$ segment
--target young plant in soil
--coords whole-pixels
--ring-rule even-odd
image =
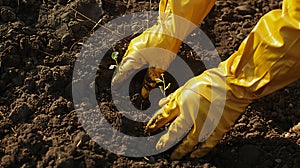
[[[119,68],[118,67],[119,65],[117,59],[119,54],[120,53],[116,51],[111,54],[111,58],[114,60],[116,64],[114,65],[110,65],[109,69]]]
[[[159,85],[159,88],[165,97],[166,97],[166,90],[170,88],[171,84],[172,83],[168,83],[166,86],[166,81],[165,80],[163,72],[161,75],[161,78],[155,78],[156,83],[158,84],[162,83],[162,85]]]

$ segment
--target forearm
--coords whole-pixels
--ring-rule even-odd
[[[194,30],[203,20],[209,12],[213,6],[215,1],[205,0],[161,0],[160,4],[158,22],[159,23],[148,29],[139,36],[132,40],[125,55],[125,57],[128,55],[137,54],[143,57],[144,60],[150,64],[150,66],[158,66],[163,69],[166,69],[171,61],[175,58],[176,54],[177,53],[182,42],[190,32]],[[152,50],[147,52],[143,52],[143,50],[149,48],[160,48],[167,51],[164,52],[160,50]],[[159,57],[161,63],[157,63],[154,57]]]
[[[145,31],[140,35],[132,40],[123,58],[123,62],[139,63],[150,67],[145,77],[141,94],[144,99],[147,99],[151,90],[156,86],[155,78],[160,78],[160,76],[169,66],[174,59],[184,39],[202,22],[213,6],[216,0],[160,0],[158,23]],[[137,64],[136,67],[140,67]]]

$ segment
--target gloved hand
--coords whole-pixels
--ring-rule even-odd
[[[254,100],[267,95],[291,83],[300,78],[300,59],[298,50],[300,47],[300,0],[283,0],[283,10],[275,10],[270,12],[263,16],[236,52],[216,68],[208,70],[202,74],[189,80],[186,84],[167,97],[160,101],[161,109],[157,111],[147,125],[145,130],[149,132],[153,132],[171,122],[166,134],[161,137],[156,146],[159,149],[167,149],[184,138],[181,144],[175,149],[171,155],[172,160],[180,159],[189,153],[192,158],[197,157],[201,157],[208,153],[222,138],[225,132],[228,131],[235,121],[244,110],[247,105]]]
[[[168,132],[162,136],[156,146],[159,149],[168,149],[174,145],[186,135],[182,142],[171,155],[171,160],[178,160],[189,153],[192,158],[204,156],[221,140],[225,132],[227,132],[245,108],[251,101],[247,99],[239,99],[226,89],[226,80],[219,68],[215,68],[207,71],[200,75],[191,79],[183,86],[167,97],[161,100],[158,104],[163,107],[156,112],[147,125],[145,131],[150,132],[154,132],[168,123],[172,122],[169,127]],[[200,144],[195,150],[195,146],[200,143]]]
[[[195,29],[208,13],[214,4],[215,0],[183,0],[179,1],[171,0],[160,0],[158,23],[145,31],[140,35],[131,41],[115,76],[112,81],[112,87],[114,90],[120,87],[120,85],[140,69],[149,65],[149,69],[145,77],[143,87],[141,94],[144,99],[148,98],[150,90],[156,86],[154,78],[160,78],[160,74],[164,72],[175,57],[182,42],[191,31]]]

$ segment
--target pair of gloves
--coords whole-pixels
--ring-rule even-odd
[[[154,132],[168,123],[171,123],[166,134],[161,137],[156,146],[159,149],[167,149],[184,138],[171,155],[171,160],[177,160],[189,154],[193,158],[204,156],[218,143],[244,110],[248,104],[254,100],[269,94],[291,83],[300,78],[300,56],[298,50],[300,46],[300,0],[284,0],[282,9],[274,10],[263,16],[251,32],[242,43],[237,51],[225,61],[220,63],[218,67],[207,70],[202,74],[191,79],[184,85],[158,103],[161,107],[147,124],[146,131]],[[213,6],[215,1],[203,0],[161,0],[160,5],[160,15],[158,19],[158,24],[152,27],[139,36],[132,40],[115,76],[112,82],[112,87],[117,88],[135,71],[146,65],[150,67],[144,81],[144,86],[141,92],[142,98],[148,98],[150,90],[156,86],[155,78],[159,78],[160,74],[164,72],[175,57],[183,39],[195,28],[176,21],[178,16],[183,18],[198,26]],[[164,50],[145,52],[141,52],[149,48],[160,48]]]

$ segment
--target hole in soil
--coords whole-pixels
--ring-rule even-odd
[[[135,76],[134,76],[130,82],[129,87],[129,92],[130,100],[132,104],[136,108],[140,110],[144,110],[148,109],[151,105],[151,102],[158,102],[162,97],[163,99],[163,93],[160,94],[162,95],[157,95],[153,96],[151,100],[147,99],[147,100],[142,99],[142,98],[140,94],[141,89],[142,89],[144,77],[147,71],[147,68],[140,70]],[[171,83],[170,88],[166,90],[166,96],[175,91],[179,86],[176,80],[171,74],[166,71],[164,74],[166,84],[167,84]],[[157,84],[156,88],[159,88],[157,87],[163,84]],[[151,91],[152,92],[154,89]]]
[[[107,121],[109,122],[112,127],[127,135],[132,136],[138,137],[147,136],[151,136],[144,133],[144,128],[148,121],[136,121],[134,115],[132,118],[128,117],[122,112],[120,112],[112,98],[110,87],[111,80],[114,73],[109,72],[108,68],[102,69],[100,65],[96,79],[96,91],[98,102],[100,108],[102,113]],[[142,100],[140,96],[140,92],[142,87],[143,81],[148,68],[145,68],[138,72],[132,79],[129,83],[129,95],[131,103],[138,109],[141,110],[145,110],[151,106],[151,103],[158,108],[157,102],[163,97],[163,93],[160,93],[159,89],[155,89],[151,91],[150,96],[150,100],[145,101],[141,105]],[[179,87],[177,82],[173,76],[169,73],[165,71],[165,79],[166,83],[171,83],[170,88],[166,90],[166,96],[173,92]],[[106,58],[103,59],[103,62],[110,61],[108,53],[107,55],[108,59]],[[145,115],[144,111],[140,111],[140,114],[136,115]],[[161,129],[154,134],[157,134],[165,129]],[[155,96],[152,96],[152,92],[156,92],[157,93]]]
[[[151,91],[150,96],[150,100],[142,101],[140,94],[141,89],[143,84],[144,77],[146,73],[148,68],[143,69],[136,73],[130,81],[125,82],[127,89],[127,93],[125,94],[120,93],[120,96],[129,97],[127,103],[120,102],[118,103],[124,104],[133,108],[134,109],[130,110],[120,110],[117,106],[115,101],[113,100],[110,86],[114,71],[107,68],[115,62],[111,59],[111,55],[113,51],[118,51],[120,56],[117,61],[120,63],[128,45],[128,41],[132,38],[125,38],[128,40],[122,40],[116,43],[113,48],[108,51],[103,58],[98,68],[97,75],[95,80],[96,86],[96,93],[99,106],[103,115],[110,125],[115,129],[125,134],[130,136],[141,137],[152,136],[144,133],[144,129],[148,121],[144,120],[137,121],[136,118],[141,118],[140,116],[146,115],[147,109],[155,107],[159,108],[157,104],[160,99],[163,98],[163,93],[160,93],[158,87]],[[192,54],[193,50],[187,45],[183,44],[181,49],[177,55],[186,62],[196,76],[201,73],[205,70],[205,67],[201,60],[201,59],[196,60],[196,53]],[[169,73],[165,71],[164,75],[166,84],[171,83],[170,88],[166,90],[166,95],[168,95],[176,90],[179,86],[179,85],[175,78]],[[136,113],[135,112],[135,116],[130,116],[132,111],[143,110]],[[155,133],[156,134],[164,130],[163,128]]]

